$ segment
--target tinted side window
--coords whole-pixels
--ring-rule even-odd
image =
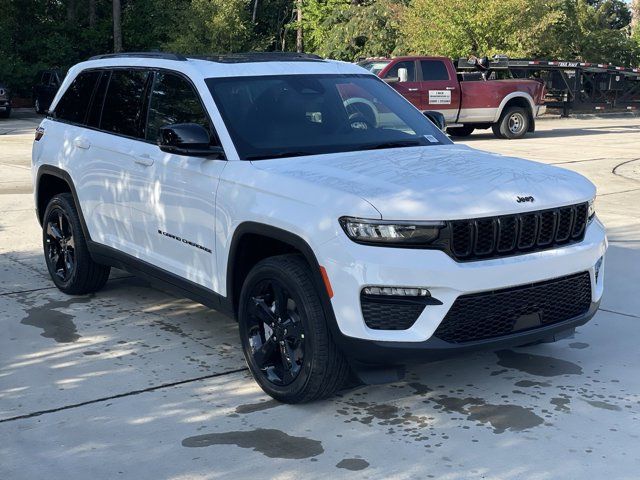
[[[100,119],[104,102],[105,96],[111,73],[110,71],[103,71],[97,87],[94,93],[93,98],[87,119],[87,125],[93,127],[98,128],[100,123]]]
[[[84,72],[79,74],[66,91],[58,103],[55,109],[56,118],[76,123],[84,123],[85,117],[95,85],[100,73],[96,71]]]
[[[407,69],[408,75],[408,80],[406,81],[412,82],[416,80],[415,71],[415,62],[411,61],[403,61],[393,65],[391,69],[385,74],[385,78],[391,78],[398,77],[398,71],[401,67]]]
[[[103,130],[132,137],[141,137],[141,121],[146,83],[149,73],[142,70],[113,70],[104,103],[100,128]]]
[[[419,63],[421,63],[422,76],[423,81],[432,81],[449,80],[449,75],[446,66],[443,61],[435,60],[423,60]]]
[[[209,122],[203,107],[195,91],[189,82],[177,75],[169,73],[157,73],[155,79],[150,102],[146,132],[146,139],[155,142],[158,136],[159,130],[162,126],[178,123],[197,123],[209,131],[210,129]]]

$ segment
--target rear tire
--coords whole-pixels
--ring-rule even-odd
[[[525,108],[513,106],[505,109],[502,114],[498,122],[492,125],[493,134],[498,138],[509,139],[518,139],[523,137],[529,130],[531,121],[529,114]]]
[[[66,294],[79,295],[95,292],[101,289],[109,278],[110,267],[95,263],[89,253],[73,197],[70,193],[62,193],[54,196],[50,201],[45,211],[43,219],[43,245],[46,263],[51,277],[55,285]]]
[[[349,376],[350,370],[345,358],[332,339],[317,290],[309,267],[301,256],[288,254],[268,258],[259,262],[249,273],[242,289],[239,308],[239,329],[246,362],[255,380],[266,393],[278,401],[291,404],[308,402],[329,397],[342,387]]]
[[[468,125],[464,125],[461,127],[450,127],[446,130],[448,134],[454,137],[467,137],[471,135],[475,129],[475,127]]]

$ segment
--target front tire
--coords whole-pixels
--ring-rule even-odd
[[[286,403],[302,403],[329,397],[335,393],[345,382],[349,374],[348,364],[331,337],[320,299],[307,264],[300,255],[281,255],[262,260],[250,272],[242,288],[239,310],[239,329],[246,362],[254,378],[263,390],[274,399]]]
[[[44,113],[44,109],[43,109],[39,98],[37,97],[36,96],[34,104],[34,108],[37,114],[42,114]]]
[[[467,137],[471,135],[475,129],[475,127],[468,125],[464,125],[460,127],[450,127],[446,130],[448,134],[454,137]]]
[[[72,295],[80,295],[98,291],[104,286],[109,277],[110,267],[95,263],[89,253],[73,197],[70,193],[62,193],[54,196],[50,201],[45,211],[43,222],[43,246],[47,267],[54,284],[64,293]]]
[[[502,114],[498,122],[492,125],[493,134],[498,138],[509,139],[518,139],[523,137],[529,130],[531,121],[530,116],[526,109],[521,107],[508,107]]]

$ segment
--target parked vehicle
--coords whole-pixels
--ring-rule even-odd
[[[32,97],[33,96],[34,108],[37,113],[42,114],[48,110],[51,103],[62,82],[64,76],[59,70],[53,69],[39,71],[34,82]]]
[[[9,118],[11,114],[12,108],[12,100],[10,91],[6,85],[0,82],[0,118]]]
[[[452,61],[445,57],[429,57],[414,56],[407,57],[367,59],[358,64],[382,78],[412,103],[420,110],[435,110],[443,113],[449,126],[446,131],[452,136],[463,137],[470,135],[474,130],[491,128],[496,137],[509,139],[522,138],[526,133],[535,131],[535,118],[546,110],[544,103],[545,91],[544,86],[541,82],[524,79],[482,80],[482,76],[478,76],[476,81],[466,81],[461,75],[457,74]]]
[[[264,391],[282,402],[304,402],[329,396],[343,385],[351,370],[368,382],[391,378],[392,368],[412,358],[433,359],[478,348],[499,348],[557,339],[588,321],[596,311],[603,292],[603,258],[607,245],[604,227],[594,215],[595,186],[576,172],[520,159],[500,157],[455,144],[397,92],[359,66],[301,54],[247,54],[195,59],[165,53],[103,55],[72,67],[54,101],[49,116],[40,123],[33,146],[33,172],[37,213],[42,229],[45,260],[53,282],[62,292],[78,295],[97,291],[106,283],[112,265],[167,284],[184,295],[236,318],[248,368]]]

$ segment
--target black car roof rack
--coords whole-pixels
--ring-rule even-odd
[[[98,55],[90,57],[89,60],[107,59],[118,58],[149,58],[162,59],[182,61],[186,61],[188,59],[186,57],[180,54],[164,52],[123,52],[121,53],[115,53]]]
[[[200,55],[189,55],[188,57],[177,53],[161,52],[124,52],[120,53],[114,53],[92,56],[89,60],[124,58],[148,58],[184,61],[191,59],[196,59],[222,63],[272,62],[277,61],[305,61],[312,62],[325,61],[322,57],[312,54],[293,52],[250,52]]]
[[[286,61],[305,61],[312,62],[325,61],[322,57],[312,54],[293,52],[245,52],[241,53],[216,54],[200,55],[189,55],[187,58],[204,60],[222,63],[238,63],[261,62]]]

